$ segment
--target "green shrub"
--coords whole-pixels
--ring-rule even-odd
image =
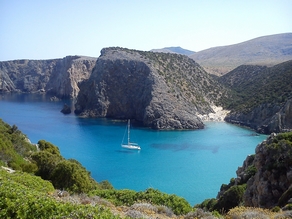
[[[38,169],[36,173],[37,175],[42,177],[43,179],[47,180],[51,179],[51,175],[53,171],[56,167],[59,162],[63,160],[63,158],[59,155],[53,154],[47,151],[41,151],[34,153],[32,156],[32,158],[36,163],[38,167]]]
[[[21,176],[22,173],[10,174],[0,171],[1,176],[0,203],[0,218],[35,218],[42,219],[53,218],[57,219],[66,218],[70,219],[83,218],[111,219],[120,218],[119,216],[115,216],[108,210],[100,206],[82,205],[78,205],[67,202],[62,202],[58,201],[48,193],[54,187],[47,181],[45,181],[38,177],[26,175]]]
[[[190,212],[192,208],[188,202],[184,199],[175,195],[170,195],[159,191],[154,189],[148,189],[144,191],[137,192],[130,190],[116,190],[113,189],[109,190],[95,190],[90,192],[91,195],[98,196],[102,198],[106,199],[110,201],[114,204],[120,206],[118,205],[123,205],[130,206],[137,202],[146,202],[154,204],[160,206],[166,206],[170,208],[175,214],[180,215]]]
[[[58,163],[53,170],[50,179],[55,187],[59,189],[64,189],[69,191],[73,193],[86,193],[90,191],[90,190],[94,188],[94,182],[91,178],[90,175],[82,165],[73,161],[67,160],[63,160]]]
[[[220,197],[218,201],[215,205],[214,208],[219,211],[222,211],[223,209],[227,211],[230,209],[240,205],[243,201],[243,195],[246,189],[246,184],[242,184],[244,185],[235,185],[231,187]]]
[[[34,145],[30,144],[25,135],[18,130],[17,126],[13,125],[12,127],[5,123],[0,119],[0,161],[1,165],[10,167],[16,170],[20,170],[30,172],[34,172],[36,168],[33,164],[31,164],[28,158],[33,151],[36,151],[36,147]]]
[[[52,154],[59,155],[60,155],[60,153],[59,148],[51,143],[44,140],[40,140],[39,142],[38,140],[38,146],[41,151],[46,151]]]
[[[200,208],[206,211],[214,211],[215,209],[215,205],[217,204],[218,200],[214,198],[210,199],[207,199],[202,202],[202,203],[195,206],[196,208]]]

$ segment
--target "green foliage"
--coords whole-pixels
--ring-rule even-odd
[[[89,171],[88,173],[85,168],[80,164],[70,160],[63,160],[56,165],[51,175],[50,179],[53,183],[56,188],[65,189],[73,193],[86,193],[93,189],[94,187],[94,181],[91,179]]]
[[[130,206],[137,202],[148,202],[157,205],[170,207],[174,213],[178,215],[186,214],[192,210],[192,208],[186,200],[182,198],[175,195],[170,195],[159,191],[154,189],[148,189],[142,192],[137,192],[130,190],[115,190],[95,190],[89,193],[92,195],[95,195],[108,200],[114,204],[120,206],[118,205],[123,205]]]
[[[38,140],[38,146],[41,151],[46,151],[52,154],[59,155],[60,155],[60,152],[58,147],[52,144],[51,143],[44,140],[40,140],[39,142]]]
[[[28,172],[34,172],[36,169],[36,165],[30,162],[28,158],[33,151],[36,151],[36,147],[29,143],[25,135],[18,130],[17,126],[13,125],[12,127],[5,123],[0,119],[0,160],[2,165],[10,167],[16,170],[20,170]]]
[[[218,200],[214,198],[210,199],[208,199],[204,200],[201,204],[198,204],[194,207],[199,208],[200,208],[206,211],[214,211],[215,207],[216,203],[217,205]]]
[[[248,165],[247,172],[248,178],[249,178],[255,175],[257,171],[256,167],[254,165],[250,165],[249,167]]]
[[[223,194],[219,199],[217,203],[214,207],[215,208],[214,210],[222,211],[223,209],[227,211],[230,210],[230,209],[240,205],[243,201],[243,195],[246,189],[246,184],[242,184],[244,185],[236,185],[232,186],[225,192]]]
[[[47,180],[51,179],[51,175],[56,166],[59,162],[63,160],[63,158],[59,155],[53,154],[45,150],[46,151],[41,151],[37,152],[32,155],[32,158],[36,163],[38,167],[38,169],[36,173],[37,175],[42,177],[43,179]]]
[[[114,188],[109,181],[105,180],[100,182],[99,183],[99,188],[102,189],[109,189],[107,190],[111,189],[115,189]]]
[[[287,171],[288,169],[292,164],[292,132],[288,132],[286,133],[282,133],[278,134],[274,139],[273,137],[272,143],[266,144],[267,149],[268,147],[268,152],[270,155],[271,162],[268,163],[272,164],[268,166],[265,168],[272,169],[278,169],[278,171]]]
[[[12,174],[0,169],[0,172],[1,180],[5,179],[6,180],[15,182],[22,185],[26,186],[26,188],[31,189],[36,191],[41,192],[47,193],[52,192],[55,190],[52,184],[48,181],[43,180],[41,177],[36,176],[23,172],[18,172],[18,171]]]
[[[219,79],[224,85],[232,89],[233,93],[233,97],[228,99],[224,106],[234,111],[245,113],[249,112],[256,107],[262,104],[270,104],[277,105],[281,107],[287,100],[292,98],[292,76],[292,61],[288,61],[269,68],[261,66],[241,66],[235,69],[229,73],[223,76]]]
[[[1,172],[0,171],[1,177],[0,181],[1,185],[0,194],[0,218],[37,218],[42,219],[53,218],[57,219],[66,218],[72,219],[79,218],[87,218],[110,219],[121,218],[114,215],[104,208],[100,206],[82,205],[77,205],[67,202],[60,202],[47,193],[52,191],[52,186],[49,182],[42,180],[38,177],[27,175],[23,176]]]

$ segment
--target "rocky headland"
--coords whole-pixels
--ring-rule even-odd
[[[40,60],[17,60],[0,62],[0,93],[15,92],[19,92],[34,93],[38,92],[53,95],[59,98],[76,98],[79,91],[78,83],[89,77],[96,62],[96,58],[77,56],[68,56],[62,59]]]
[[[94,117],[104,117],[118,119],[133,119],[141,123],[145,126],[151,127],[155,129],[196,129],[203,128],[204,124],[198,115],[214,113],[211,105],[218,103],[220,99],[227,96],[227,91],[194,61],[186,56],[175,54],[145,52],[114,47],[116,48],[104,48],[89,79],[84,81],[80,85],[80,89],[75,107],[75,111],[79,116]]]

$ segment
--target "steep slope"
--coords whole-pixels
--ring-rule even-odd
[[[156,129],[192,129],[203,128],[203,124],[196,114],[206,114],[213,111],[209,104],[217,104],[219,100],[226,97],[227,91],[198,65],[191,59],[186,56],[174,54],[164,53],[145,52],[120,48],[106,48],[101,51],[101,55],[98,59],[90,78],[80,84],[80,90],[75,107],[76,113],[82,116],[101,117],[106,117],[120,119],[134,119],[143,123],[144,126],[149,126]]]
[[[235,96],[229,103],[228,107],[231,111],[225,120],[228,122],[235,123],[253,128],[259,132],[266,133],[286,131],[292,129],[292,61],[288,61],[271,67],[255,66],[241,66],[218,79],[225,85],[235,91]]]
[[[237,169],[236,173],[237,177],[231,179],[229,184],[222,184],[222,185],[216,199],[209,199],[198,205],[198,207],[204,208],[210,211],[217,210],[217,211],[228,210],[239,205],[248,207],[267,208],[275,210],[278,208],[278,212],[282,207],[282,210],[289,210],[284,215],[277,217],[260,217],[254,214],[250,217],[233,217],[236,218],[291,218],[292,214],[291,208],[292,188],[292,132],[277,134],[273,133],[264,141],[257,146],[253,155],[248,155],[244,161],[242,166]]]
[[[207,72],[218,75],[222,75],[241,65],[250,64],[255,65],[261,65],[272,66],[292,59],[292,33],[286,33],[282,34],[279,34],[261,37],[233,45],[217,47],[212,48],[197,52],[189,56],[200,64]]]
[[[35,92],[46,92],[61,98],[66,97],[75,98],[79,92],[78,83],[83,80],[88,78],[91,73],[97,58],[74,56],[68,56],[62,59],[42,60],[17,60],[0,62],[0,92],[11,92],[15,91],[20,92],[26,92],[30,93]]]
[[[153,49],[150,51],[154,52],[158,52],[171,53],[175,53],[189,56],[190,55],[194,54],[196,52],[192,51],[189,50],[185,49],[184,49],[180,47],[164,47],[166,48],[158,49]]]

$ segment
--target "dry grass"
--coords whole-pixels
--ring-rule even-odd
[[[260,208],[246,207],[235,207],[228,212],[225,218],[228,219],[285,219],[292,218],[292,211],[273,212],[269,210]]]

